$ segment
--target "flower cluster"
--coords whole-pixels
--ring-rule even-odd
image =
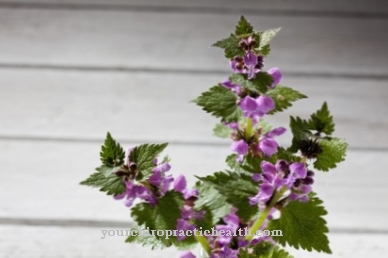
[[[136,198],[147,202],[154,206],[157,204],[157,198],[163,196],[169,189],[174,180],[173,176],[166,173],[172,168],[167,162],[163,162],[159,164],[157,159],[153,160],[154,167],[152,170],[152,174],[146,181],[142,182],[136,182],[135,179],[138,173],[137,164],[129,160],[130,152],[134,149],[131,148],[126,151],[124,164],[123,168],[115,173],[119,176],[124,176],[125,188],[125,192],[121,194],[113,196],[116,200],[120,200],[124,199],[124,202],[127,207],[131,207],[133,204]]]

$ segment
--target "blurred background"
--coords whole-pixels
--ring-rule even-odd
[[[327,101],[336,121],[336,135],[347,140],[350,145],[347,160],[329,173],[319,173],[314,189],[324,201],[329,212],[327,219],[331,231],[329,235],[334,257],[388,257],[388,223],[388,173],[388,4],[386,0],[234,0],[62,0],[38,0],[10,1],[0,0],[0,257],[24,258],[63,257],[101,258],[106,257],[178,257],[176,249],[157,252],[135,245],[124,244],[124,237],[108,237],[102,240],[101,229],[130,228],[129,210],[119,201],[115,201],[96,190],[78,185],[99,163],[100,146],[108,130],[126,147],[145,142],[172,142],[166,151],[172,158],[172,173],[184,173],[194,182],[193,174],[205,175],[224,168],[224,160],[229,151],[230,142],[212,137],[212,128],[217,121],[189,101],[228,76],[230,68],[220,49],[208,47],[215,41],[229,35],[242,14],[259,30],[283,27],[272,43],[272,53],[266,60],[266,68],[279,66],[284,75],[282,84],[293,87],[308,95],[309,99],[298,102],[286,112],[270,119],[275,126],[287,126],[290,114],[306,117]],[[323,254],[311,254],[301,251],[291,251],[297,257],[330,257]],[[283,144],[290,144],[290,138],[289,133],[278,140]]]

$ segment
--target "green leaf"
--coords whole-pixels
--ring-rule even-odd
[[[258,51],[254,51],[258,54],[265,55],[263,56],[268,56],[271,50],[271,48],[269,44],[266,45],[262,46],[261,46]]]
[[[106,192],[109,195],[116,195],[120,194],[124,192],[126,188],[124,183],[123,178],[119,177],[114,174],[109,175],[111,176],[106,177],[102,172],[99,171],[93,174],[87,179],[81,182],[82,183],[79,184],[93,187],[100,188],[100,191]],[[97,168],[98,171],[100,168]]]
[[[229,77],[229,79],[233,84],[237,84],[247,88],[248,89],[252,91],[258,92],[263,94],[267,92],[268,88],[272,83],[273,81],[273,77],[266,72],[258,72],[255,78],[250,80],[246,79],[246,75],[240,74],[233,74],[233,75]]]
[[[177,223],[177,219],[181,218],[181,213],[180,209],[183,205],[184,201],[181,194],[173,191],[168,191],[164,196],[158,199],[158,203],[153,207],[148,203],[141,203],[132,208],[131,213],[132,218],[138,223],[138,225],[151,230],[171,230],[176,228]],[[171,245],[176,237],[171,237],[167,239],[163,236],[158,236],[154,236],[168,246]]]
[[[215,187],[220,193],[226,197],[227,202],[231,204],[238,209],[237,214],[243,221],[249,221],[252,217],[258,213],[258,207],[249,205],[249,201],[248,197],[255,196],[258,191],[258,185],[251,180],[251,176],[246,175],[232,172],[227,173],[221,172],[217,172],[212,175],[205,177],[198,178],[202,181]]]
[[[238,258],[294,258],[289,253],[279,247],[267,242],[260,242],[260,243],[256,245],[252,248],[247,247],[249,248],[242,249],[239,253]]]
[[[270,44],[271,41],[281,29],[282,28],[272,28],[274,29],[269,29],[265,31],[261,32],[259,32],[260,38],[260,47],[258,48],[262,48]]]
[[[289,163],[300,162],[302,157],[294,155],[293,153],[281,147],[278,147],[277,153],[275,155],[277,160],[281,160],[279,159],[285,160]]]
[[[238,258],[257,258],[268,257],[265,255],[270,254],[270,253],[273,248],[273,246],[272,244],[268,242],[263,241],[261,242],[260,242],[252,248],[253,247],[249,246],[243,249],[240,249],[240,251],[238,255]]]
[[[291,116],[290,119],[290,125],[291,131],[293,135],[292,144],[288,151],[290,151],[295,153],[296,152],[300,149],[300,144],[302,140],[308,139],[308,135],[312,134],[307,130],[309,125],[307,121],[302,119],[299,117],[295,117],[295,118]]]
[[[249,34],[253,32],[253,28],[251,24],[246,20],[244,16],[241,16],[240,20],[239,21],[237,27],[236,25],[235,33],[237,36],[242,35]]]
[[[103,173],[105,177],[107,177],[116,172],[120,170],[121,166],[111,167],[106,165],[102,165],[97,169],[102,173]]]
[[[326,171],[337,166],[336,164],[340,162],[345,160],[346,152],[348,144],[344,141],[338,138],[332,138],[330,139],[322,139],[319,143],[320,148],[321,146],[322,152],[322,153],[318,155],[317,159],[314,163],[314,167],[319,170]]]
[[[130,161],[136,163],[138,172],[136,179],[140,181],[146,178],[152,173],[152,169],[155,165],[153,163],[154,159],[166,148],[168,144],[166,143],[162,143],[164,144],[145,144],[135,147],[130,153],[130,158],[129,156]]]
[[[206,210],[205,219],[206,220],[210,218],[211,219],[210,224],[214,225],[219,222],[220,219],[231,212],[232,206],[227,202],[227,198],[221,194],[218,190],[215,189],[212,185],[201,182],[197,182],[196,187],[199,192],[199,196],[194,206],[195,210]],[[211,216],[208,214],[211,213]],[[206,221],[205,224],[208,224]]]
[[[234,122],[238,121],[241,116],[243,115],[241,110],[237,104],[237,97],[233,92],[226,88],[220,85],[218,85],[213,87],[206,92],[205,92],[194,101],[197,105],[201,106],[205,111],[211,114],[216,117],[222,118],[222,122]]]
[[[272,130],[272,128],[271,124],[266,121],[265,120],[261,118],[258,123],[258,127],[261,127],[261,134],[263,135],[267,133]]]
[[[216,124],[213,130],[214,135],[219,137],[222,138],[230,138],[230,135],[232,131],[232,129],[227,126],[223,125],[225,124],[217,123],[219,124]]]
[[[277,112],[282,111],[292,106],[292,102],[296,101],[303,98],[307,98],[307,96],[291,88],[279,85],[278,85],[273,89],[268,91],[267,94],[274,100],[275,104],[275,109],[270,112],[269,114],[273,114]]]
[[[218,41],[211,46],[216,47],[218,47],[224,49],[225,55],[226,58],[231,59],[235,57],[236,56],[244,56],[245,52],[239,46],[240,38],[233,34],[232,33],[229,37],[222,40]]]
[[[283,236],[272,236],[275,240],[283,246],[287,244],[299,250],[299,248],[310,251],[314,250],[321,252],[331,253],[329,246],[329,242],[326,234],[328,231],[326,221],[321,217],[327,214],[327,212],[322,205],[322,201],[318,198],[312,195],[311,196],[309,202],[303,203],[296,201],[292,202],[282,209],[280,219],[271,221],[268,226],[268,230],[281,230]]]
[[[109,132],[108,132],[103,146],[101,148],[100,157],[103,164],[111,167],[118,166],[124,163],[124,159],[125,153],[120,145],[114,140]]]
[[[327,103],[325,101],[320,110],[317,110],[316,113],[315,113],[311,115],[311,119],[309,121],[309,129],[311,130],[315,130],[318,132],[322,132],[326,134],[327,135],[331,135],[334,131],[334,126],[333,118],[330,114]]]

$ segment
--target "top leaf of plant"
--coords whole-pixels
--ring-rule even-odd
[[[237,27],[236,25],[235,33],[237,36],[249,34],[253,32],[253,26],[248,22],[244,16],[241,16],[240,20],[239,21]]]
[[[320,110],[317,110],[316,113],[315,113],[311,115],[311,119],[309,121],[309,129],[312,130],[316,130],[316,131],[325,133],[327,135],[331,135],[334,131],[334,126],[333,118],[330,114],[327,103],[325,101]]]
[[[112,137],[110,133],[108,132],[103,146],[101,148],[100,156],[103,164],[110,167],[115,167],[123,164],[125,154],[122,148],[119,143],[116,143],[116,142]]]

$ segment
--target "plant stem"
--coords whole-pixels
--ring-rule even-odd
[[[284,193],[287,189],[286,187],[282,187],[278,192],[276,192],[272,199],[270,203],[264,210],[260,215],[252,226],[250,230],[250,235],[246,236],[245,240],[251,241],[255,234],[257,230],[259,230],[262,225],[267,217],[270,211],[273,207],[283,195]]]
[[[202,246],[202,247],[206,252],[206,253],[210,254],[211,250],[207,240],[204,236],[198,235],[196,233],[195,237],[197,240]]]
[[[267,206],[264,211],[260,214],[259,218],[257,219],[253,225],[250,230],[250,234],[244,238],[249,241],[252,240],[253,237],[256,232],[261,226],[267,217],[272,207],[268,206]]]
[[[248,141],[252,134],[252,129],[253,125],[252,124],[252,120],[251,118],[247,118],[247,121],[245,133],[245,137],[246,141]]]

